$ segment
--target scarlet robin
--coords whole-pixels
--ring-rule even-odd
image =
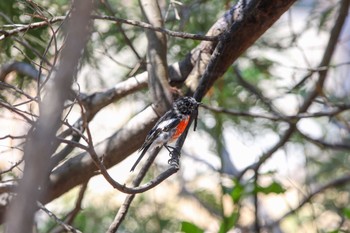
[[[153,149],[158,147],[165,146],[168,150],[171,154],[171,152],[167,143],[171,142],[177,139],[184,131],[189,122],[190,117],[193,111],[198,107],[199,103],[192,97],[181,97],[174,102],[171,109],[164,114],[150,131],[146,137],[145,141],[140,149],[141,153],[139,157],[131,169],[132,172],[143,157],[149,148]]]

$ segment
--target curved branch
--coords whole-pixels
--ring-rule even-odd
[[[30,64],[24,62],[20,62],[14,61],[13,62],[9,62],[1,66],[0,71],[0,81],[5,82],[6,76],[10,73],[14,71],[21,74],[25,75],[35,80],[38,78],[39,74],[38,70],[33,66]]]

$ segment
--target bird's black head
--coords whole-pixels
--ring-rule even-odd
[[[182,97],[176,100],[173,105],[175,110],[182,114],[189,115],[191,115],[194,110],[198,108],[199,103],[192,97],[184,96],[186,97]]]

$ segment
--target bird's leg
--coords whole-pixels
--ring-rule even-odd
[[[171,156],[172,157],[168,160],[168,164],[169,164],[173,167],[179,168],[179,164],[180,152],[177,148],[170,146],[169,146],[165,144],[164,146],[169,152]],[[173,150],[170,150],[171,149]]]
[[[174,147],[164,144],[164,146],[169,152],[172,157],[174,153],[174,151],[176,155],[180,155],[180,151],[175,147]]]

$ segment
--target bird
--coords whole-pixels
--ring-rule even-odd
[[[195,98],[187,96],[179,98],[173,102],[171,109],[169,110],[160,118],[149,132],[143,144],[139,150],[141,153],[136,161],[132,167],[130,171],[131,172],[135,169],[138,164],[149,149],[152,150],[158,147],[164,146],[170,153],[172,153],[169,148],[173,148],[167,145],[170,142],[172,142],[182,135],[184,131],[189,123],[190,117],[194,110],[196,110],[200,104],[200,103],[195,100]]]

